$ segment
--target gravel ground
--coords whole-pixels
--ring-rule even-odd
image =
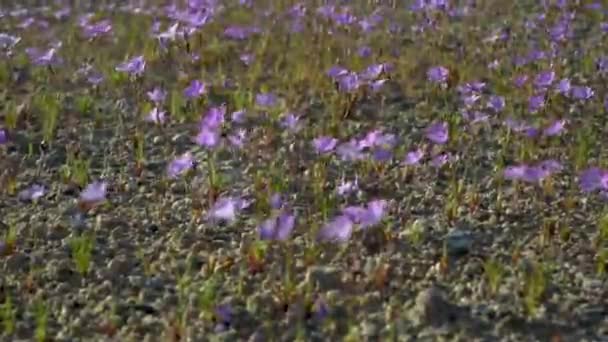
[[[344,1],[325,6],[317,1],[190,1],[190,6],[120,2],[116,5],[33,7],[0,10],[0,265],[0,324],[5,341],[608,341],[608,239],[606,126],[606,11],[600,3],[518,1],[511,4],[494,1],[424,1],[398,2]]]

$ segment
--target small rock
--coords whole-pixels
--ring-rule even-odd
[[[130,270],[132,266],[130,259],[123,255],[120,255],[111,260],[107,267],[111,275],[116,276],[127,274]]]
[[[7,257],[4,263],[4,270],[10,272],[27,272],[29,265],[30,258],[26,255],[22,253],[17,252]]]
[[[445,238],[445,245],[447,249],[448,254],[453,255],[465,254],[469,252],[473,244],[473,234],[468,231],[458,229],[454,229],[447,234]]]
[[[315,266],[310,268],[309,268],[304,281],[305,284],[312,284],[318,287],[318,290],[322,292],[331,290],[336,289],[340,289],[343,285],[342,278],[342,274],[339,269],[334,267],[320,266]]]
[[[447,301],[443,292],[438,287],[432,287],[420,292],[416,298],[414,307],[411,312],[412,320],[418,324],[422,324],[436,326],[440,326],[454,318],[455,310],[455,306]]]

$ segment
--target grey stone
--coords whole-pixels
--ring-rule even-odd
[[[338,268],[325,266],[315,266],[310,268],[309,268],[304,281],[307,284],[312,284],[313,286],[318,287],[318,291],[326,291],[335,289],[339,289],[343,287],[342,274]]]
[[[443,292],[438,288],[433,286],[420,292],[417,296],[415,301],[415,305],[410,312],[411,318],[415,323],[422,325],[440,326],[451,320],[455,312],[456,307],[447,300]]]
[[[22,253],[17,252],[11,255],[10,255],[5,259],[4,264],[4,270],[11,272],[27,272],[29,268],[30,257]]]
[[[474,238],[472,233],[468,231],[459,229],[452,229],[445,237],[445,245],[447,249],[448,254],[452,255],[465,254],[469,252],[473,245]]]

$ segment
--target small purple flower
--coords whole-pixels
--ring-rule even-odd
[[[563,119],[559,120],[556,120],[543,130],[543,135],[548,136],[555,136],[561,134],[565,128],[565,127],[568,122],[567,120]]]
[[[245,117],[247,112],[244,110],[237,110],[239,111],[234,111],[231,115],[231,121],[235,123],[242,123],[245,121]]]
[[[91,204],[105,201],[106,197],[107,187],[107,182],[96,181],[87,185],[80,195],[80,201]]]
[[[587,100],[594,96],[594,92],[590,87],[584,86],[573,86],[571,87],[571,91],[570,93],[573,98],[579,100]]]
[[[256,104],[261,107],[264,107],[271,108],[277,105],[278,101],[278,97],[274,94],[272,93],[266,92],[264,93],[260,93],[256,95],[255,100]]]
[[[202,126],[199,131],[199,133],[195,136],[194,140],[196,144],[203,147],[212,148],[216,147],[220,141],[220,132],[216,129],[205,126]]]
[[[530,183],[537,183],[554,173],[562,170],[562,166],[557,161],[551,160],[540,162],[535,166],[531,166],[522,164],[505,168],[503,175],[505,179],[514,180],[521,180]]]
[[[244,145],[246,137],[246,130],[244,129],[237,129],[235,133],[228,136],[227,138],[230,143],[234,146],[240,148],[242,148]]]
[[[487,107],[491,109],[495,112],[501,112],[505,107],[505,101],[504,97],[496,95],[491,95],[488,100],[488,102]]]
[[[556,86],[556,89],[557,93],[564,95],[566,95],[570,93],[571,89],[571,81],[567,78],[563,78],[565,79],[560,80]]]
[[[8,137],[7,133],[5,129],[0,128],[0,145],[6,144],[8,141]]]
[[[343,160],[351,161],[356,160],[360,160],[364,158],[365,154],[361,150],[357,141],[353,139],[353,140],[346,142],[342,143],[336,148],[336,152],[339,157]]]
[[[535,77],[534,81],[534,85],[539,88],[545,88],[551,86],[551,85],[554,81],[556,76],[555,72],[552,70],[547,70],[549,71],[544,71],[540,73]]]
[[[194,167],[194,161],[191,153],[188,152],[176,158],[167,165],[167,174],[169,178],[176,178],[181,175],[185,173]]]
[[[348,74],[349,72],[347,69],[337,65],[334,65],[327,71],[327,75],[332,78],[334,79],[338,79],[340,77]]]
[[[528,130],[532,128],[532,126],[531,126],[525,122],[521,121],[518,121],[512,118],[507,118],[504,122],[505,125],[510,129],[515,132],[523,132]]]
[[[377,224],[381,222],[384,217],[386,213],[386,208],[389,203],[385,200],[376,200],[370,201],[367,205],[365,213],[360,219],[359,224],[360,228],[367,228]]]
[[[162,103],[166,99],[167,93],[163,89],[159,87],[155,87],[152,91],[148,91],[147,93],[148,99],[149,99],[157,105]]]
[[[199,128],[207,128],[215,130],[220,128],[225,121],[226,108],[224,104],[220,106],[211,107],[203,118],[200,123]]]
[[[452,157],[453,156],[449,153],[442,153],[435,156],[431,159],[431,165],[436,168],[440,168],[451,161]]]
[[[240,61],[247,66],[251,65],[251,63],[255,60],[255,56],[253,54],[249,53],[244,53],[239,56]]]
[[[418,165],[424,156],[424,154],[423,150],[418,148],[407,153],[404,162],[404,164],[410,166]]]
[[[37,184],[35,184],[19,192],[18,197],[21,201],[35,201],[42,197],[45,194],[46,190],[44,186]]]
[[[224,305],[218,305],[216,308],[215,312],[217,320],[221,322],[223,324],[229,324],[232,318],[233,312],[231,306],[227,304],[222,304]]]
[[[385,71],[384,68],[384,64],[380,63],[381,64],[373,64],[368,66],[361,74],[361,78],[368,80],[372,80],[377,78],[378,77]]]
[[[124,72],[134,76],[138,76],[143,74],[146,66],[146,62],[143,56],[137,56],[125,62],[121,63],[115,67],[115,71]]]
[[[514,83],[516,87],[520,88],[524,86],[528,79],[528,76],[524,74],[525,75],[521,75],[517,76],[514,80]]]
[[[288,213],[284,212],[277,216],[266,220],[262,223],[258,229],[260,235],[260,239],[265,240],[269,240],[284,241],[288,239],[292,232],[295,226],[295,215]]]
[[[12,36],[8,34],[4,33],[0,33],[0,49],[11,49],[17,44],[21,41],[21,37],[16,36]]]
[[[448,141],[449,137],[448,128],[448,124],[445,122],[437,122],[428,127],[425,134],[428,139],[437,144],[444,144]]]
[[[300,129],[299,122],[300,117],[292,113],[286,113],[282,118],[281,122],[281,126],[293,132],[295,132],[299,130]]]
[[[539,95],[534,95],[529,98],[528,101],[528,109],[530,113],[535,113],[537,112],[545,106],[545,94],[537,94]]]
[[[346,93],[350,93],[354,92],[358,90],[362,83],[358,74],[354,72],[351,72],[339,77],[337,81],[338,81],[338,87],[340,91]]]
[[[283,198],[281,194],[281,193],[276,192],[271,195],[269,201],[271,208],[277,210],[282,208],[283,206]]]
[[[323,154],[328,153],[335,149],[336,146],[338,142],[338,139],[332,137],[326,136],[320,136],[322,137],[315,138],[313,141],[313,145],[318,153],[319,153]]]
[[[371,47],[367,46],[362,46],[358,48],[357,53],[360,57],[365,58],[370,57],[373,51],[372,51]]]
[[[108,34],[112,31],[112,24],[110,20],[103,20],[93,24],[87,24],[82,27],[84,36],[90,39],[96,38],[100,36]]]
[[[199,80],[193,80],[188,87],[184,90],[184,94],[186,98],[190,99],[194,99],[199,97],[203,95],[207,92],[206,85],[202,82]]]
[[[60,63],[61,59],[57,55],[57,48],[51,48],[45,51],[42,51],[36,48],[29,48],[25,50],[30,59],[35,65],[42,66],[47,66],[54,65]]]
[[[317,241],[334,242],[346,242],[350,239],[353,229],[353,223],[351,219],[346,215],[342,215],[335,218],[323,226],[319,231],[317,235]]]
[[[608,172],[597,167],[593,167],[586,170],[581,173],[579,177],[579,183],[580,187],[583,192],[592,192],[596,190],[600,190],[604,191],[608,190]]]
[[[358,184],[358,180],[356,179],[353,181],[346,181],[342,180],[340,184],[338,185],[336,189],[336,193],[341,196],[344,196],[348,194],[358,190],[359,189]]]
[[[209,217],[216,220],[228,222],[232,222],[236,219],[237,213],[242,207],[239,202],[239,200],[231,197],[224,197],[217,200],[216,202],[209,211]]]
[[[148,114],[145,119],[145,121],[150,122],[157,124],[165,123],[166,119],[166,112],[161,110],[157,107],[154,107]]]
[[[384,148],[376,148],[373,150],[372,157],[373,155],[373,160],[377,162],[387,162],[391,160],[393,156],[393,154],[391,150]]]
[[[435,83],[441,84],[446,83],[449,75],[449,70],[446,68],[442,66],[437,66],[435,67],[431,67],[427,72],[427,79],[432,82]]]

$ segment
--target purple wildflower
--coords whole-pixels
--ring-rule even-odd
[[[154,107],[148,114],[145,119],[145,121],[154,123],[159,124],[164,123],[166,120],[166,112],[161,110],[158,107]]]
[[[219,129],[225,120],[226,108],[224,104],[220,106],[216,106],[209,109],[206,114],[201,121],[199,126],[201,129],[205,127],[211,129],[216,130],[214,129]]]
[[[281,122],[281,126],[290,130],[294,132],[298,131],[300,129],[299,122],[300,117],[292,113],[286,113],[282,118]]]
[[[106,19],[107,20],[102,20],[94,24],[87,24],[83,26],[83,33],[86,38],[92,39],[110,33],[112,30],[112,26],[111,21]]]
[[[336,242],[346,242],[350,239],[353,229],[353,223],[351,219],[346,215],[342,215],[335,218],[323,226],[319,231],[317,235],[317,241]]]
[[[332,137],[326,136],[320,136],[322,137],[315,138],[313,141],[313,145],[318,153],[319,153],[323,154],[328,153],[335,149],[336,146],[338,142],[338,139]]]
[[[260,239],[265,240],[269,240],[284,241],[288,239],[292,232],[295,226],[295,215],[287,213],[282,213],[275,217],[270,218],[262,222],[258,229],[260,235]]]
[[[571,90],[571,81],[567,78],[563,78],[565,79],[560,80],[556,86],[556,92],[560,94],[565,95],[569,94]]]
[[[202,126],[197,134],[194,139],[195,143],[203,147],[214,148],[219,144],[220,140],[220,133],[217,129],[206,126]]]
[[[595,94],[593,90],[589,87],[585,86],[573,86],[572,85],[570,94],[574,99],[581,100],[587,100],[591,98]]]
[[[342,180],[340,184],[338,185],[336,189],[336,193],[341,196],[343,196],[358,190],[359,189],[358,184],[358,180],[356,179],[353,181],[348,181]]]
[[[181,175],[185,173],[194,167],[194,161],[191,153],[188,152],[176,158],[167,165],[167,174],[169,178],[176,178]]]
[[[422,149],[417,149],[411,151],[407,153],[404,161],[404,164],[409,166],[418,165],[422,159],[424,155],[424,153]]]
[[[246,137],[246,130],[244,129],[237,129],[235,133],[228,136],[227,138],[230,143],[234,146],[240,148],[242,148],[244,145]]]
[[[203,95],[207,92],[206,85],[202,82],[199,80],[193,80],[188,87],[184,90],[184,94],[186,98],[190,99],[194,99],[199,97]]]
[[[121,63],[115,67],[115,71],[124,72],[134,76],[138,76],[143,74],[146,66],[146,62],[143,56],[137,56],[125,62]]]
[[[46,190],[44,186],[37,184],[35,184],[19,192],[18,197],[21,201],[35,201],[40,198],[45,194]]]
[[[346,93],[350,93],[354,92],[358,90],[362,83],[360,78],[358,74],[354,72],[351,72],[339,77],[337,81],[338,83],[338,87],[340,91]]]
[[[0,128],[0,145],[6,144],[8,141],[8,137],[7,133],[5,129]]]
[[[534,81],[534,85],[539,88],[545,88],[551,86],[551,85],[554,81],[556,76],[555,72],[552,70],[547,70],[549,71],[544,71],[540,73],[535,77]]]
[[[107,187],[107,182],[97,181],[87,185],[80,195],[80,201],[82,202],[91,204],[105,201],[106,197]]]
[[[163,89],[159,87],[155,87],[152,91],[148,91],[147,93],[148,99],[149,99],[156,104],[158,104],[162,103],[166,99],[167,93]]]
[[[579,183],[580,187],[583,192],[592,192],[596,190],[600,190],[604,191],[608,190],[608,171],[600,169],[596,167],[594,167],[586,170],[581,173],[579,177]]]
[[[505,107],[505,101],[504,97],[496,95],[491,95],[488,100],[488,102],[487,107],[491,109],[495,112],[501,112]]]
[[[427,79],[432,82],[435,83],[441,84],[446,83],[449,75],[449,70],[446,68],[442,66],[437,66],[435,67],[431,67],[427,72]]]
[[[255,100],[256,104],[261,107],[265,107],[270,108],[276,106],[278,101],[278,97],[274,94],[272,93],[266,92],[264,93],[260,93],[256,95]]]
[[[539,95],[534,95],[529,98],[528,101],[528,109],[530,113],[535,113],[541,109],[545,106],[545,94],[537,94]]]
[[[543,130],[543,135],[548,136],[554,136],[558,135],[564,130],[566,125],[568,121],[564,119],[559,119],[561,120],[556,120]]]
[[[445,122],[438,122],[433,124],[426,129],[426,138],[437,144],[444,144],[448,141],[449,137],[448,128],[448,124]]]
[[[221,221],[230,222],[235,221],[237,213],[242,207],[239,200],[231,197],[224,197],[217,200],[216,202],[209,211],[209,217],[213,219]]]

